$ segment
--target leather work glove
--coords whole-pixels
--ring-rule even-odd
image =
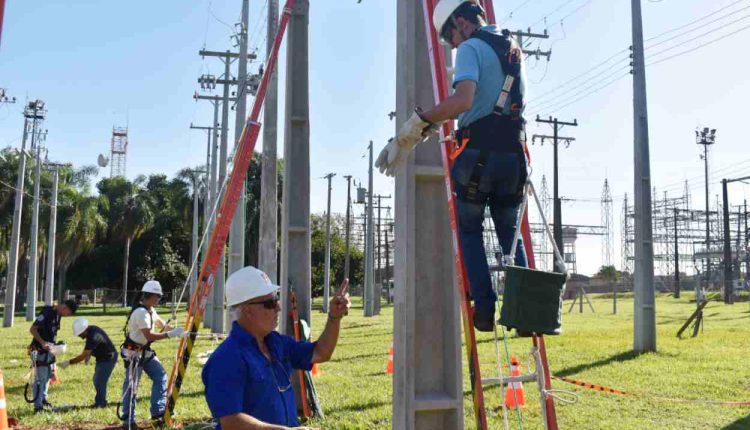
[[[396,168],[402,163],[417,144],[429,137],[436,128],[430,123],[426,121],[421,117],[419,108],[417,108],[412,115],[402,126],[397,137],[389,140],[388,144],[381,152],[375,164],[381,173],[385,173],[388,176],[394,176]]]
[[[181,337],[185,337],[185,332],[184,328],[180,327],[171,330],[166,333],[168,338],[173,338],[177,337],[177,338]]]

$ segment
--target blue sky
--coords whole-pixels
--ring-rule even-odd
[[[50,158],[79,165],[95,163],[97,153],[108,153],[112,125],[130,125],[128,177],[161,172],[171,175],[185,166],[196,166],[205,160],[205,133],[188,129],[190,123],[209,125],[212,111],[209,104],[192,100],[200,73],[221,74],[222,66],[218,59],[200,59],[198,49],[228,50],[232,25],[239,20],[240,0],[178,0],[115,2],[103,0],[45,1],[8,1],[0,55],[0,86],[20,100],[41,98],[47,102]],[[627,48],[630,43],[630,2],[626,0],[514,0],[495,3],[502,26],[514,29],[530,27],[540,33],[547,26],[551,39],[532,43],[531,48],[553,49],[551,62],[529,59],[530,112],[578,121],[580,126],[562,131],[578,140],[561,152],[561,195],[573,199],[599,200],[605,175],[609,178],[615,201],[615,261],[619,264],[621,201],[625,192],[632,194],[632,81],[627,73]],[[742,53],[750,41],[750,0],[664,0],[643,2],[644,30],[647,39],[726,8],[706,19],[646,42],[647,64],[664,60],[647,68],[652,177],[657,193],[682,191],[684,179],[689,179],[695,208],[702,205],[702,163],[693,133],[696,126],[718,128],[717,143],[711,154],[712,181],[750,174],[750,153],[743,124],[750,87],[747,58]],[[396,127],[386,116],[395,106],[396,34],[395,0],[311,0],[310,57],[312,212],[325,211],[326,173],[335,171],[333,210],[345,211],[345,173],[366,182],[366,143],[373,139],[377,153]],[[0,147],[20,144],[22,103],[0,106]],[[599,204],[595,202],[563,203],[565,224],[600,224]],[[266,0],[251,0],[250,43],[264,57]],[[579,272],[592,273],[601,264],[599,239],[589,237],[578,242]],[[534,177],[538,185],[543,174],[551,178],[551,146],[533,146]],[[377,174],[375,192],[391,194],[393,182]],[[731,190],[733,203],[738,203],[750,190],[738,183]],[[529,133],[550,134],[550,127],[530,122]],[[282,51],[280,117],[283,122],[284,55]],[[569,80],[614,56],[611,60],[569,84]],[[279,154],[283,154],[283,133],[279,134]],[[695,47],[727,35],[724,39],[700,48]],[[712,198],[721,188],[712,185]]]

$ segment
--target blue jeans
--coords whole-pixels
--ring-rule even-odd
[[[117,358],[116,355],[113,359],[105,361],[97,361],[93,377],[93,384],[96,392],[94,404],[95,407],[105,407],[107,404],[107,385],[112,372],[117,363]]]
[[[158,416],[163,414],[166,407],[166,397],[167,375],[157,356],[138,366],[137,373],[137,378],[140,380],[143,370],[152,381],[152,386],[150,404],[150,410],[151,416]],[[128,379],[128,372],[126,367],[126,375],[122,390],[123,396],[123,402],[122,407],[123,419],[124,423],[135,422],[135,402],[131,405],[130,399],[131,399],[130,385]],[[137,394],[137,390],[133,395],[134,400]]]
[[[47,398],[50,376],[51,378],[51,368],[48,364],[47,366],[38,366],[37,365],[33,390],[33,394],[36,399],[34,403],[35,410],[42,409],[43,403]]]
[[[456,159],[452,168],[452,176],[456,187],[459,234],[472,296],[477,314],[492,315],[497,297],[493,289],[483,241],[483,222],[488,205],[495,226],[498,241],[503,254],[509,254],[518,222],[520,205],[519,192],[526,179],[526,162],[523,154],[490,152],[482,172],[478,187],[479,191],[478,198],[474,201],[466,201],[466,188],[473,173],[479,157],[479,150],[466,148]],[[519,237],[516,250],[515,265],[526,267],[527,261],[522,239]]]

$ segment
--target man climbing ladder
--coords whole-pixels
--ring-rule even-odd
[[[453,94],[426,112],[417,108],[411,117],[402,127],[398,136],[390,141],[380,154],[376,163],[381,171],[392,177],[414,147],[436,130],[435,124],[458,118],[457,147],[452,154],[453,164],[451,171],[456,196],[460,238],[474,306],[474,325],[478,331],[493,332],[496,296],[493,290],[482,236],[485,208],[489,206],[503,254],[509,254],[519,216],[519,209],[527,176],[527,169],[524,151],[525,139],[525,122],[523,117],[525,82],[522,52],[516,42],[494,25],[487,25],[484,9],[474,0],[440,0],[432,14],[434,26],[443,44],[457,48]],[[526,266],[526,258],[520,238],[515,261],[516,265]]]

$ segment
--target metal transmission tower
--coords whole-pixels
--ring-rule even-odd
[[[704,267],[705,289],[709,289],[712,275],[711,260],[710,214],[708,160],[708,150],[710,146],[716,143],[716,129],[711,129],[705,128],[696,130],[696,143],[703,146],[704,151],[701,157],[704,161],[705,183],[705,252]],[[698,307],[703,298],[701,292],[700,287],[696,283],[696,303]]]
[[[111,162],[111,170],[110,177],[126,177],[126,166],[128,142],[128,127],[117,127],[113,126],[111,145],[111,154],[110,158]]]
[[[559,195],[559,174],[558,151],[558,145],[559,141],[564,141],[567,148],[575,138],[569,137],[559,137],[559,130],[565,126],[578,126],[577,121],[569,122],[561,121],[557,118],[541,119],[537,114],[536,122],[550,124],[553,126],[553,136],[543,135],[534,135],[532,138],[532,145],[539,138],[543,146],[545,139],[551,139],[553,146],[554,163],[553,168],[553,205],[554,209],[553,220],[553,226],[554,236],[558,249],[564,250],[562,226],[561,203]],[[552,263],[556,266],[555,270],[561,273],[563,272],[562,268],[557,264]]]
[[[613,254],[614,241],[613,222],[613,202],[608,180],[605,178],[601,201],[601,225],[605,228],[605,233],[602,239],[602,245],[604,265],[607,266],[612,266],[614,261]]]
[[[651,211],[651,188],[647,101],[644,48],[641,7],[641,0],[631,0],[632,26],[632,55],[634,130],[634,149],[635,231],[634,340],[634,352],[656,352],[656,335],[653,246]]]
[[[22,143],[19,153],[19,161],[18,176],[16,186],[14,212],[11,237],[11,247],[9,253],[5,295],[3,327],[13,327],[15,308],[15,299],[17,294],[18,258],[25,178],[26,154],[25,150],[27,138],[30,133],[32,148],[38,136],[40,126],[46,116],[45,103],[39,99],[28,103],[24,110],[24,123]]]

